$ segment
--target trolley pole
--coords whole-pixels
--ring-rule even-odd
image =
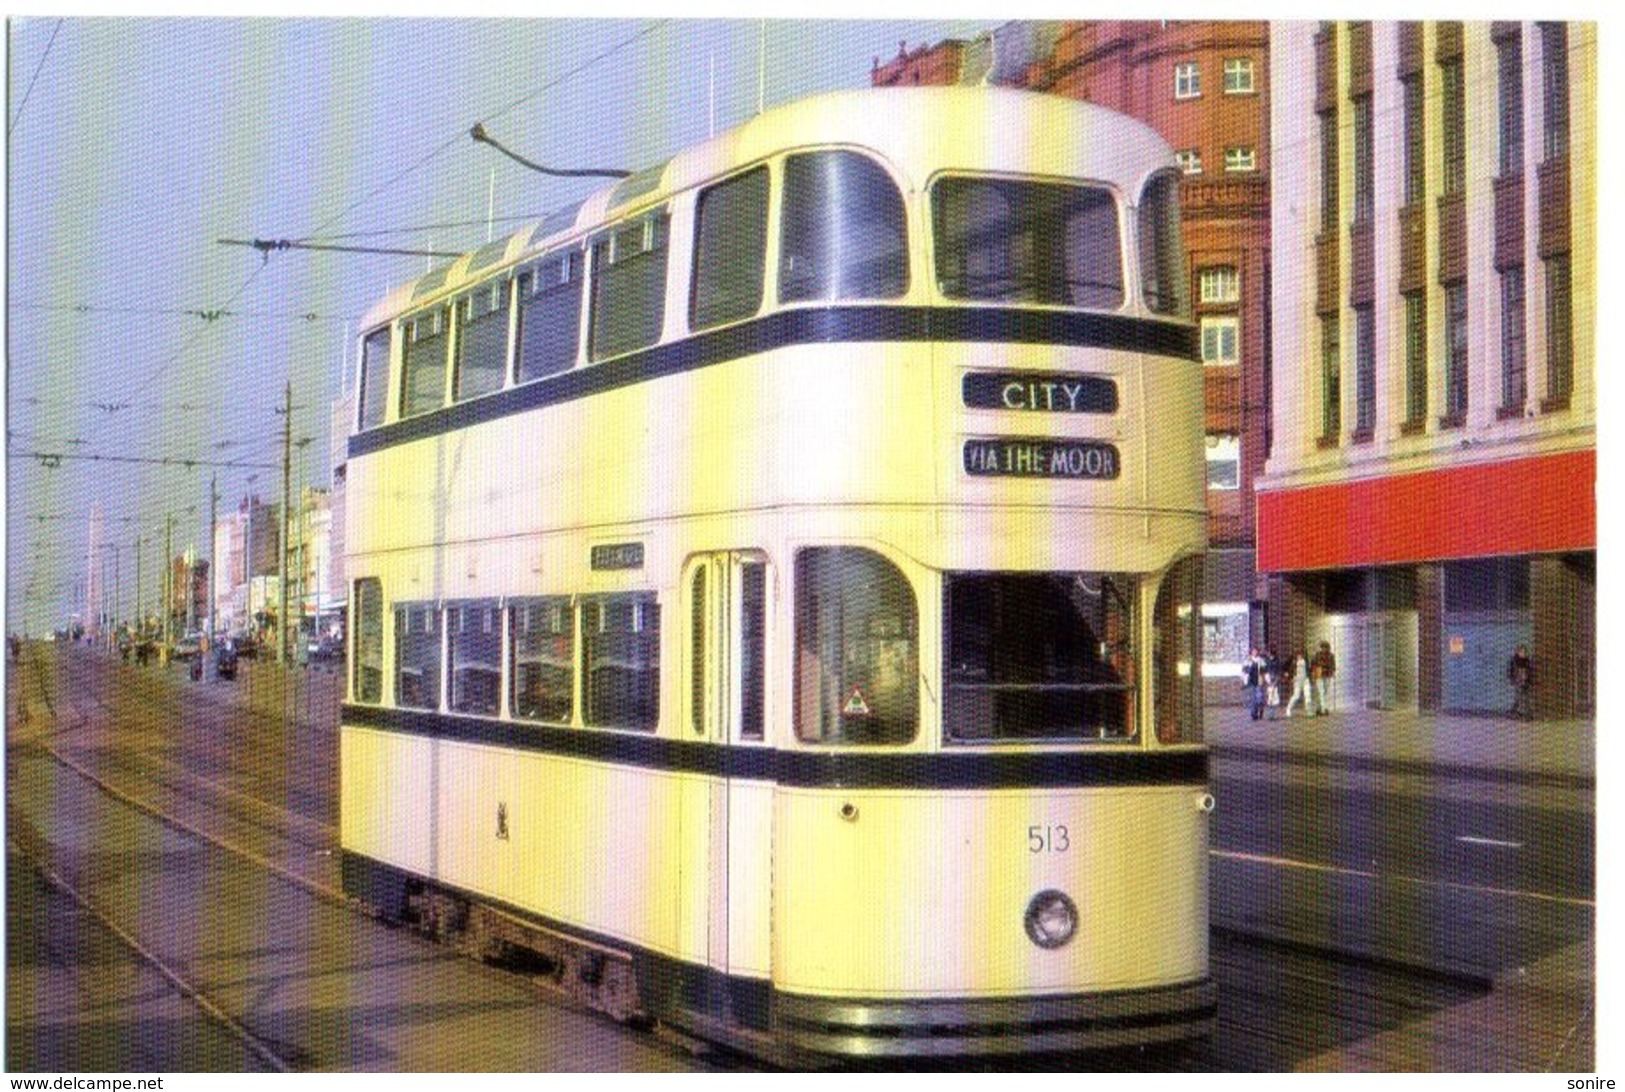
[[[279,605],[278,628],[279,660],[285,665],[289,660],[291,647],[288,631],[288,574],[287,570],[289,509],[290,501],[289,495],[291,468],[291,416],[292,410],[291,379],[285,386],[283,445],[282,505],[278,546],[279,556]]]
[[[166,517],[164,572],[163,634],[165,646],[169,646],[172,642],[173,604],[173,576],[172,533],[174,518],[172,513]]]
[[[139,640],[144,634],[145,629],[144,618],[141,614],[142,608],[141,538],[137,535],[134,546],[136,571],[135,576],[135,609],[136,639]]]

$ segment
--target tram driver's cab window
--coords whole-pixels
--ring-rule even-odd
[[[822,547],[802,549],[796,559],[796,732],[801,741],[824,744],[906,744],[916,737],[919,719],[918,612],[914,593],[905,576],[892,562],[870,550],[852,547]]]
[[[354,581],[355,617],[352,658],[354,669],[352,684],[355,702],[375,704],[382,700],[383,668],[383,604],[380,581],[376,578],[364,578]]]
[[[1136,661],[1134,606],[1138,592],[1133,576],[1104,573],[948,573],[944,586],[945,643],[944,724],[949,743],[1072,742],[1131,739],[1135,734]]]
[[[888,299],[903,296],[908,284],[906,225],[902,195],[888,173],[874,160],[855,152],[841,150],[792,155],[785,160],[779,295],[782,302],[827,301],[854,299]]]

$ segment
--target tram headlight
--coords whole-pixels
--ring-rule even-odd
[[[1026,910],[1024,923],[1027,934],[1034,944],[1044,949],[1057,949],[1068,943],[1077,932],[1078,914],[1075,904],[1065,893],[1051,889],[1040,892],[1033,897]]]

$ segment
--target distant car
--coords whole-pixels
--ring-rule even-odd
[[[181,660],[189,660],[202,654],[204,650],[204,639],[201,633],[193,632],[185,635],[178,640],[173,647],[171,658]]]
[[[220,644],[215,653],[215,669],[218,677],[224,679],[234,679],[237,673],[239,653],[232,641],[228,639]]]
[[[258,643],[253,636],[246,634],[240,634],[229,638],[239,658],[256,659],[258,651]]]
[[[307,648],[308,660],[313,663],[325,662],[329,663],[342,661],[345,657],[345,648],[343,639],[329,636],[325,636],[310,641]]]

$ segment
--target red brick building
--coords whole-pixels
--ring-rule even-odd
[[[1190,255],[1191,293],[1202,329],[1209,467],[1208,497],[1210,552],[1207,585],[1207,671],[1227,676],[1262,630],[1262,599],[1255,564],[1253,480],[1261,473],[1270,448],[1270,185],[1269,24],[1265,22],[1081,21],[1007,24],[969,41],[947,41],[909,51],[905,44],[893,60],[872,66],[873,85],[997,83],[1103,104],[1149,123],[1173,146],[1187,175],[1182,194],[1185,236]]]

